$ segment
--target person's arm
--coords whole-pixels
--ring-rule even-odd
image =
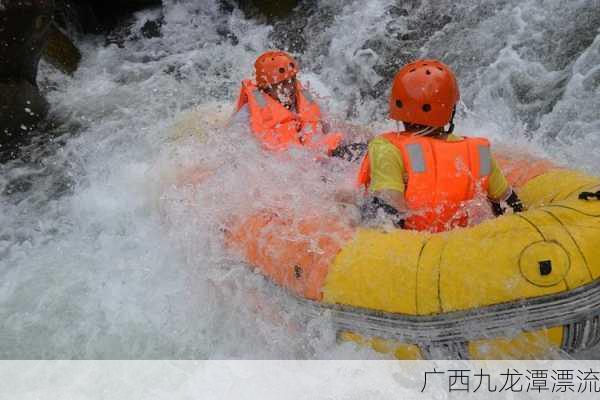
[[[504,201],[510,206],[515,213],[524,211],[524,207],[518,195],[509,184],[494,158],[492,161],[492,169],[489,180],[488,196],[491,203],[493,212],[497,216],[505,214],[505,209],[501,206]]]
[[[397,226],[402,226],[402,221],[408,209],[404,197],[404,190],[405,186],[403,180],[404,168],[401,154],[395,146],[383,138],[375,138],[369,143],[368,148],[370,164],[370,192],[367,197],[359,196],[355,189],[342,188],[338,189],[335,195],[336,201],[346,204],[356,204],[360,207],[363,220],[375,218],[381,210],[392,219]]]
[[[401,214],[405,214],[409,211],[404,197],[404,193],[391,189],[384,189],[382,190],[374,191],[372,194],[373,197],[390,206],[394,208],[397,212]]]
[[[370,142],[368,147],[371,175],[370,194],[369,198],[363,208],[366,218],[375,217],[380,209],[387,215],[398,225],[402,226],[402,221],[408,211],[404,196],[405,185],[403,180],[404,168],[402,157],[399,150],[392,144],[383,138],[376,138]]]
[[[244,105],[248,103],[248,99],[245,93],[244,87],[245,83],[242,83],[242,85],[240,89],[240,92],[238,96],[238,101],[237,99],[235,110],[236,112],[240,110]]]
[[[366,202],[361,208],[361,213],[363,220],[375,219],[379,215],[381,210],[393,223],[397,227],[404,228],[404,222],[408,209],[405,202],[403,193],[398,192],[394,190],[382,190],[371,193]]]

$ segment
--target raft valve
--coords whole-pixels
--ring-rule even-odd
[[[539,264],[540,273],[542,276],[549,275],[552,271],[552,264],[551,260],[542,260],[544,261],[540,261]]]

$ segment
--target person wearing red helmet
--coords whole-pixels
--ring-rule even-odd
[[[269,51],[262,54],[255,62],[255,80],[243,80],[236,108],[236,113],[247,107],[249,114],[250,128],[262,145],[269,150],[276,151],[286,150],[293,146],[314,148],[330,153],[339,146],[342,140],[342,135],[338,133],[329,133],[327,125],[323,123],[320,108],[305,89],[297,78],[298,70],[298,63],[287,53],[280,51]]]
[[[465,137],[453,134],[455,109],[459,99],[459,90],[454,73],[448,66],[436,60],[420,60],[402,67],[395,77],[389,101],[390,118],[404,124],[404,130],[385,133],[370,141],[367,154],[360,167],[358,183],[368,191],[367,201],[363,207],[363,213],[372,218],[381,209],[386,215],[391,216],[396,225],[408,229],[440,232],[470,225],[470,215],[464,204],[475,198],[478,192],[486,194],[496,215],[504,212],[500,204],[505,201],[517,212],[522,211],[523,207],[518,197],[509,185],[491,154],[489,141],[485,138]]]

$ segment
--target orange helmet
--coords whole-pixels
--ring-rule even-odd
[[[257,84],[260,87],[276,84],[297,75],[298,69],[297,62],[288,54],[282,51],[269,51],[262,54],[255,62],[255,73]]]
[[[418,60],[403,67],[396,75],[393,84],[389,103],[390,111],[390,118],[395,120],[434,127],[443,127],[451,121],[455,106],[459,99],[459,91],[455,76],[451,69],[446,65],[436,60]]]

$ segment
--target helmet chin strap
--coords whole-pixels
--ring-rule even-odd
[[[448,125],[448,129],[443,129],[443,128],[439,131],[439,135],[448,135],[453,132],[455,127],[454,120],[456,112],[456,105],[453,109],[450,120]],[[431,134],[436,132],[439,128],[433,127],[426,127],[418,131],[412,132],[412,136],[427,136]],[[398,132],[399,130],[399,121],[396,121],[397,127]]]
[[[411,132],[411,135],[414,136],[425,136],[431,133],[436,129],[432,127],[427,127],[419,131]],[[397,132],[400,132],[400,121],[396,121],[396,127]]]
[[[449,123],[448,129],[443,131],[443,133],[447,135],[451,134],[454,130],[455,127],[454,120],[456,112],[456,105],[453,109],[453,110]]]
[[[413,136],[426,136],[436,131],[436,128],[434,127],[427,127],[423,129],[412,133]]]

